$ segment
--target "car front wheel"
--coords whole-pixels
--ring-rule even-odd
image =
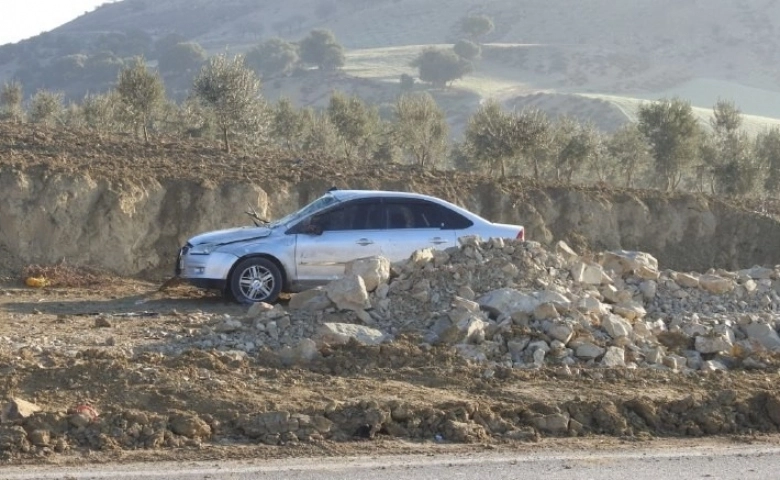
[[[230,279],[230,292],[235,300],[241,303],[256,303],[261,302],[272,303],[277,300],[281,290],[282,284],[281,272],[275,263],[266,258],[258,257],[245,259],[238,263]]]

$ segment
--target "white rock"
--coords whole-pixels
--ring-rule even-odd
[[[632,322],[643,318],[647,313],[644,307],[634,302],[627,302],[618,305],[614,305],[612,309],[614,313],[623,317],[627,319]]]
[[[247,316],[251,318],[256,318],[274,309],[273,305],[263,302],[259,302],[251,305],[247,312]]]
[[[542,303],[535,308],[533,314],[534,319],[539,320],[547,320],[556,319],[560,317],[560,316],[554,305],[551,303]]]
[[[534,365],[540,367],[543,365],[545,356],[546,356],[546,351],[540,348],[533,351],[533,361]]]
[[[337,308],[344,310],[350,310],[367,309],[371,306],[363,278],[354,274],[350,274],[329,283],[325,287],[328,297],[336,304]]]
[[[570,272],[574,281],[578,283],[582,283],[592,285],[600,285],[604,277],[604,272],[601,266],[596,264],[592,264],[580,261],[575,264],[571,269]]]
[[[651,255],[644,252],[619,250],[621,251],[616,251],[606,252],[603,257],[601,262],[604,269],[613,271],[620,276],[624,276],[632,273],[636,274],[638,271],[643,269],[649,272],[657,272],[658,268],[658,261]],[[657,273],[655,273],[655,278],[657,278]]]
[[[625,367],[625,352],[623,348],[619,347],[611,346],[607,350],[602,359],[601,366],[614,368],[615,367]]]
[[[772,326],[764,323],[753,323],[741,327],[748,338],[757,342],[767,349],[775,351],[780,350],[780,336]]]
[[[701,335],[695,337],[695,350],[703,354],[723,352],[729,352],[733,345],[733,341],[729,338],[727,334],[713,334],[709,335]]]
[[[318,344],[346,344],[352,339],[363,345],[377,345],[386,340],[387,336],[382,332],[376,329],[360,325],[337,323],[325,323],[319,329],[316,336],[316,340]]]
[[[554,247],[554,252],[563,259],[564,262],[569,263],[573,263],[579,259],[579,255],[565,242],[561,240],[556,243]]]
[[[687,363],[687,359],[685,357],[677,355],[668,355],[663,360],[663,364],[667,367],[674,370],[679,370],[685,367]]]
[[[740,275],[744,275],[752,279],[756,280],[760,280],[771,279],[774,272],[772,269],[764,267],[758,266],[753,267],[745,270],[741,270],[738,272]]]
[[[657,282],[653,280],[645,280],[640,284],[639,289],[645,301],[652,301],[656,297],[657,293]]]
[[[698,276],[690,274],[678,272],[672,273],[672,277],[678,285],[688,288],[698,288],[700,284],[700,280]]]
[[[632,292],[628,290],[621,290],[610,284],[605,286],[600,289],[600,291],[605,300],[611,303],[616,304],[625,303],[630,302],[633,296]]]
[[[0,423],[8,423],[25,419],[34,414],[41,411],[41,408],[37,405],[27,401],[17,398],[10,398],[8,403],[4,405],[0,414]]]
[[[614,339],[622,337],[628,337],[633,331],[631,324],[621,317],[613,314],[609,314],[602,318],[601,325],[604,330]]]
[[[656,346],[649,349],[645,352],[645,359],[648,363],[653,364],[660,364],[663,362],[665,355],[665,348],[662,346]]]
[[[575,352],[575,356],[582,359],[594,359],[604,354],[606,350],[605,349],[594,344],[589,342],[585,342],[576,347]]]
[[[543,340],[538,340],[529,343],[526,349],[529,351],[533,352],[537,350],[542,350],[545,352],[549,352],[550,350],[550,346]]]
[[[584,297],[579,299],[575,304],[576,309],[580,312],[586,314],[592,314],[603,315],[609,313],[609,308],[597,299],[593,297],[589,296]]]
[[[716,360],[704,361],[700,368],[703,371],[711,372],[718,371],[724,371],[728,370],[727,366],[721,362]]]
[[[345,275],[354,274],[360,276],[364,281],[365,287],[368,292],[372,292],[380,285],[388,282],[390,275],[390,262],[387,258],[380,256],[369,257],[361,258],[348,262],[345,267]]]
[[[548,335],[554,339],[560,341],[565,345],[570,341],[573,335],[574,331],[570,325],[566,324],[559,323],[551,326],[547,331]]]
[[[308,290],[292,295],[287,307],[291,311],[297,311],[301,310],[309,312],[314,312],[324,310],[332,305],[332,303],[327,293],[323,287],[316,287],[318,288]]]
[[[451,304],[453,308],[461,308],[470,312],[480,312],[480,304],[474,301],[464,298],[458,296],[454,296]]]
[[[702,289],[714,294],[724,294],[734,289],[736,285],[733,280],[714,275],[704,275],[699,278],[699,284]]]

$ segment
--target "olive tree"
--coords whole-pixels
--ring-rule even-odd
[[[302,121],[304,127],[301,137],[301,150],[309,152],[332,152],[338,148],[340,140],[339,133],[326,112],[318,112],[310,107],[304,109],[300,112]]]
[[[435,167],[436,160],[442,157],[447,148],[449,129],[444,112],[429,93],[407,94],[400,96],[395,105],[397,137],[405,151],[412,156],[417,164],[423,167],[430,163]]]
[[[22,106],[23,96],[23,91],[21,83],[17,81],[5,82],[0,93],[0,107],[2,107],[0,114],[2,119],[6,119],[17,122],[21,121],[24,114]]]
[[[541,111],[534,109],[524,110],[520,112],[504,112],[497,101],[491,100],[481,106],[469,119],[465,134],[464,150],[478,163],[486,166],[492,171],[499,170],[502,178],[506,176],[507,166],[515,167],[523,155],[528,156],[539,146],[541,140],[546,137],[549,129],[549,121]],[[532,155],[534,178],[539,178],[541,169],[536,156]]]
[[[298,47],[293,43],[288,42],[279,38],[272,38],[264,41],[247,52],[246,57],[246,65],[260,74],[269,77],[279,75],[285,75],[289,73],[299,60]]]
[[[755,141],[755,150],[756,156],[762,167],[767,173],[764,184],[765,189],[776,196],[780,191],[780,128],[776,127],[772,128],[758,134]]]
[[[554,126],[553,140],[556,159],[557,179],[572,183],[576,173],[591,166],[590,171],[594,172],[599,180],[603,181],[606,176],[603,171],[600,161],[602,141],[600,136],[592,124],[583,124],[569,117],[563,116]]]
[[[306,128],[306,120],[302,112],[297,112],[291,101],[285,97],[281,97],[275,106],[271,114],[271,122],[270,133],[273,139],[279,142],[289,150],[294,150],[302,147],[302,141]]]
[[[495,27],[492,19],[486,15],[470,15],[463,18],[460,22],[459,28],[460,32],[469,38],[475,40],[493,32]]]
[[[307,37],[300,41],[299,46],[299,52],[301,61],[309,64],[316,65],[321,71],[332,71],[344,66],[345,62],[344,48],[336,39],[334,35],[330,30],[322,29],[316,29],[311,31]]]
[[[740,195],[748,193],[756,187],[759,181],[759,166],[752,152],[752,143],[747,134],[741,130],[743,119],[740,111],[733,102],[719,100],[713,108],[713,114],[710,120],[712,133],[705,138],[702,144],[701,155],[706,167],[712,178],[711,189],[713,193]]]
[[[453,51],[461,58],[468,61],[472,61],[478,58],[481,54],[481,49],[480,45],[468,40],[459,40],[453,47]]]
[[[681,181],[684,173],[687,168],[694,164],[697,158],[699,142],[701,131],[691,106],[689,102],[676,98],[662,100],[645,104],[640,107],[638,112],[639,128],[648,140],[654,160],[655,171],[659,180],[667,191],[677,188]]]
[[[650,151],[650,147],[645,136],[639,130],[636,123],[629,123],[616,131],[607,139],[606,144],[607,153],[616,172],[622,176],[624,187],[633,188],[637,179],[641,177],[651,165],[653,160]]]
[[[155,110],[161,106],[165,99],[165,89],[159,74],[148,69],[143,59],[138,56],[129,66],[122,69],[119,73],[116,90],[130,117],[133,124],[136,128],[140,126],[143,133],[144,141],[149,142],[148,125]]]
[[[418,68],[419,73],[418,75],[421,80],[441,88],[446,87],[448,83],[461,78],[469,73],[473,72],[473,65],[469,62],[461,58],[451,50],[441,50],[430,47],[423,50],[409,65]]]
[[[38,90],[32,98],[30,108],[30,119],[35,123],[39,123],[49,125],[56,123],[60,118],[63,112],[64,107],[63,102],[63,94],[60,92],[54,92],[46,90]]]
[[[256,133],[265,126],[264,104],[260,95],[261,82],[255,73],[245,66],[243,57],[239,55],[232,58],[222,54],[210,58],[195,78],[192,89],[193,93],[213,115],[215,123],[220,130],[225,151],[231,152],[231,144],[229,137],[243,131]]]
[[[377,109],[368,105],[358,96],[348,96],[341,92],[336,91],[331,96],[327,109],[328,117],[338,133],[342,144],[345,157],[351,160],[357,155],[366,155],[372,150],[379,121],[379,117]]]

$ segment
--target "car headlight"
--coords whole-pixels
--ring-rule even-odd
[[[220,246],[218,243],[205,243],[201,244],[195,245],[190,249],[189,253],[195,255],[209,255]]]

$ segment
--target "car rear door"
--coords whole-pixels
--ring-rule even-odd
[[[426,248],[445,249],[456,245],[456,230],[448,227],[451,222],[452,215],[460,215],[436,203],[420,199],[400,199],[386,198],[383,203],[387,224],[387,235],[382,240],[380,249],[381,254],[393,262],[407,259],[416,250]]]
[[[303,221],[296,233],[295,261],[297,282],[316,284],[335,279],[344,275],[345,265],[353,259],[379,255],[383,223],[380,200],[371,198],[345,202]],[[306,224],[320,228],[322,233],[305,233]]]

